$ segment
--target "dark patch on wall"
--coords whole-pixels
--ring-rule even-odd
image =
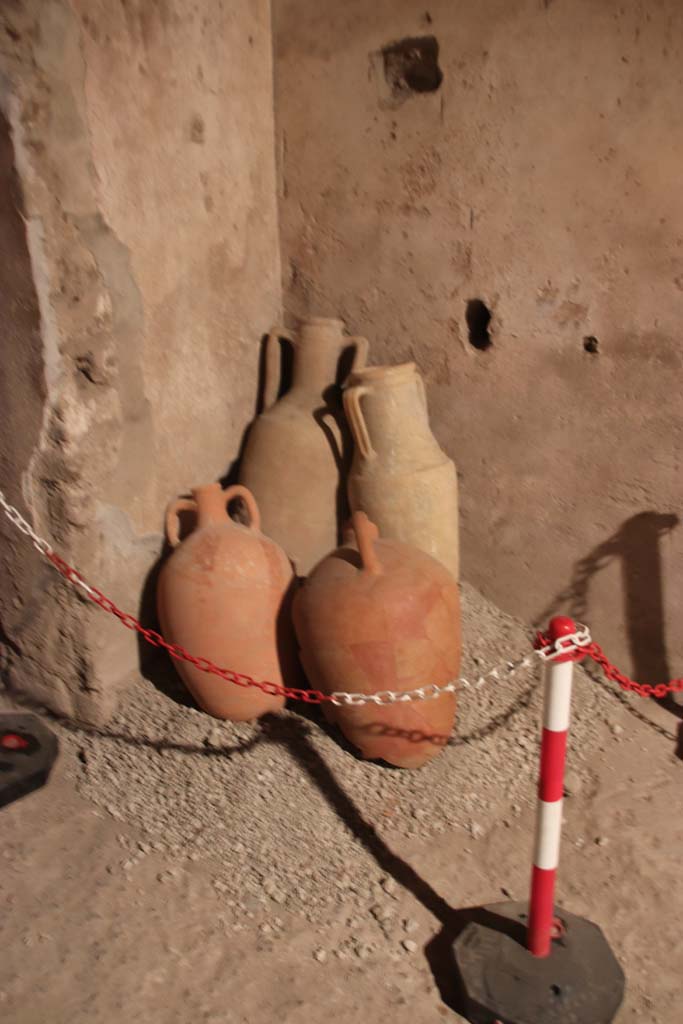
[[[468,332],[469,342],[475,348],[481,351],[487,350],[492,344],[489,328],[492,316],[490,311],[484,302],[479,298],[468,300],[465,313]]]
[[[437,91],[443,82],[443,73],[438,64],[439,44],[434,35],[419,37],[410,37],[388,45],[381,50],[385,77],[394,97],[400,97],[412,93],[428,93]]]
[[[200,114],[195,114],[191,120],[190,129],[190,138],[192,142],[199,144],[203,144],[205,140],[205,124],[203,119]]]

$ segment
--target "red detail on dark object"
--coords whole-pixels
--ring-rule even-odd
[[[548,802],[553,802],[562,798],[564,793],[564,772],[568,731],[555,731],[544,728],[542,734],[541,757],[539,789],[539,799]]]
[[[27,748],[31,745],[28,740],[16,733],[6,733],[0,736],[0,747],[1,747],[7,750],[22,750]]]
[[[547,957],[551,949],[551,936],[553,931],[554,913],[554,893],[556,873],[556,869],[543,869],[533,865],[528,933],[528,949],[535,957]]]

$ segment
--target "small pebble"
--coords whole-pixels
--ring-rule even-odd
[[[390,876],[385,876],[381,881],[381,885],[384,891],[390,896],[394,898],[396,893],[397,888],[397,884],[395,880]]]
[[[600,836],[595,839],[595,844],[600,847],[604,847],[608,845],[609,841],[608,837]]]
[[[214,729],[205,737],[204,742],[205,746],[216,749],[223,744],[223,736],[219,729]]]
[[[418,944],[414,940],[410,939],[404,939],[401,943],[406,952],[410,953],[414,953],[418,948]]]
[[[375,919],[380,922],[389,920],[393,915],[393,911],[388,907],[376,904],[371,908],[370,912]]]
[[[328,955],[325,949],[322,948],[318,948],[313,952],[313,956],[316,961],[320,963],[325,963],[327,959]]]
[[[418,922],[414,919],[409,919],[404,920],[404,930],[408,935],[412,934],[418,930],[419,926]]]

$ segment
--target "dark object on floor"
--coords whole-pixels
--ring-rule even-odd
[[[58,753],[58,742],[56,737],[35,715],[24,713],[1,713],[0,718],[0,808],[41,787],[46,783]]]
[[[462,1014],[473,1024],[572,1024],[611,1024],[622,1002],[625,984],[624,974],[599,927],[583,918],[561,911],[558,916],[562,926],[561,935],[554,941],[550,957],[536,958],[526,949],[526,921],[527,905],[523,903],[502,903],[480,909],[455,940],[453,952],[462,994]]]

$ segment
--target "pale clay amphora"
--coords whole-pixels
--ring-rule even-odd
[[[413,362],[400,365],[368,367],[352,373],[344,393],[344,407],[354,439],[355,447],[348,483],[349,504],[352,510],[363,510],[377,526],[382,537],[395,539],[420,548],[438,560],[458,579],[459,575],[459,524],[457,475],[455,465],[440,448],[430,429],[424,383]]]
[[[303,576],[339,542],[339,523],[344,517],[346,497],[344,492],[345,458],[350,445],[344,436],[345,428],[338,382],[346,355],[352,357],[350,369],[356,371],[365,364],[368,345],[366,338],[344,336],[342,320],[312,317],[303,322],[297,335],[275,327],[266,341],[264,410],[251,426],[240,468],[239,480],[252,491],[258,503],[265,533],[283,547],[294,564],[298,575]],[[276,402],[281,377],[279,337],[287,337],[293,348],[292,384],[289,391]]]
[[[214,665],[279,685],[297,680],[297,660],[291,618],[291,603],[294,574],[288,558],[278,545],[260,532],[259,510],[250,491],[239,485],[224,490],[216,483],[193,489],[191,499],[179,498],[169,505],[166,516],[167,537],[174,550],[161,571],[157,588],[157,607],[163,635],[169,642],[179,644],[193,655],[209,659]],[[216,718],[244,721],[281,708],[285,698],[250,687],[243,687],[176,659],[175,668],[202,709]],[[236,499],[242,499],[249,513],[250,525],[242,525],[230,518],[227,506]],[[179,541],[179,514],[193,514],[196,521],[193,531],[183,540]]]
[[[392,540],[379,539],[377,530],[364,513],[354,513],[353,526],[357,540],[333,552],[315,568],[295,597],[293,613],[302,664],[311,684],[327,694],[337,691],[368,694],[383,691],[403,692],[432,685],[442,686],[456,679],[460,670],[461,638],[459,586],[450,572],[440,563],[417,548]],[[352,706],[323,704],[326,716],[336,723],[366,759],[381,759],[398,767],[417,768],[432,758],[446,745],[454,725],[456,696],[449,692],[441,696],[420,701]]]

